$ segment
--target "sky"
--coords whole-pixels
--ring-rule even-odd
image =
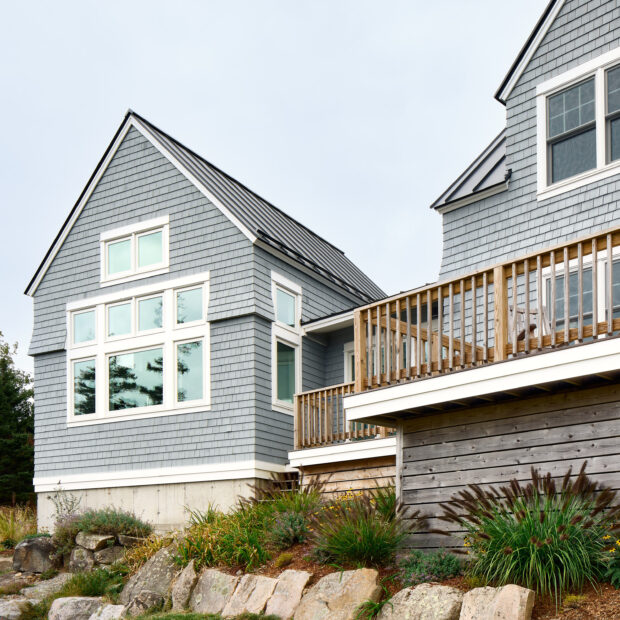
[[[505,108],[492,97],[543,10],[547,0],[434,0],[141,0],[0,2],[0,207],[2,214],[0,330],[8,342],[18,342],[17,366],[32,371],[32,359],[26,355],[32,327],[32,300],[22,294],[129,107],[142,115],[337,246],[390,295],[437,279],[441,259],[441,216],[428,207],[505,125]]]

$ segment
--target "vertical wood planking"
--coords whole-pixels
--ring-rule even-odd
[[[381,306],[378,305],[376,308],[377,325],[375,337],[376,338],[375,349],[375,354],[376,362],[375,369],[376,380],[375,382],[377,386],[381,385],[381,371],[382,373],[381,365],[381,322],[380,318],[381,312]]]
[[[525,352],[529,354],[530,348],[530,323],[531,325],[530,316],[530,281],[529,258],[524,261],[525,297],[524,327],[525,343]]]
[[[493,314],[494,312],[494,361],[500,361],[506,359],[506,348],[508,341],[508,291],[504,268],[503,266],[494,267],[493,274],[494,300]]]
[[[432,372],[433,349],[432,334],[432,293],[430,288],[426,293],[427,307],[427,342],[426,346],[427,354],[427,375],[430,376]]]
[[[612,263],[613,259],[612,238],[611,234],[608,234],[606,239],[607,255],[607,282],[606,291],[607,331],[608,335],[612,335],[613,331],[613,267]]]
[[[551,346],[555,348],[556,342],[556,270],[555,251],[552,251],[550,257],[550,286],[551,292],[550,299],[550,312],[552,317],[551,324]]]
[[[568,247],[565,246],[563,252],[563,263],[564,275],[563,284],[564,306],[564,343],[566,344],[570,342],[570,332],[569,301],[569,278],[570,274],[569,265],[569,258]]]
[[[405,348],[406,356],[405,362],[406,366],[406,374],[407,378],[411,378],[411,363],[412,359],[411,340],[411,301],[409,295],[406,298],[406,320],[407,324],[406,331],[406,350]]]
[[[542,351],[543,345],[543,327],[544,323],[543,318],[543,302],[542,279],[542,260],[540,255],[537,256],[536,273],[536,277],[537,283],[536,287],[537,301],[537,313],[538,349]]]
[[[477,315],[476,282],[476,276],[472,276],[471,279],[472,301],[472,364],[475,365],[477,360],[477,353],[476,349],[477,345]]]
[[[518,308],[517,303],[518,294],[517,287],[517,272],[516,265],[514,262],[512,265],[512,327],[511,325],[512,333],[512,351],[513,355],[517,355],[517,340],[518,336],[517,315]]]
[[[387,384],[390,384],[391,380],[391,327],[390,310],[390,306],[389,302],[385,304],[386,331],[385,344],[385,354],[386,374],[386,378]]]
[[[421,352],[422,348],[422,344],[421,311],[421,297],[419,292],[416,297],[416,376],[421,377],[422,357]]]
[[[466,354],[465,331],[465,280],[461,278],[460,283],[460,344],[459,359],[461,368],[465,368]]]
[[[366,316],[367,329],[366,338],[366,374],[367,386],[369,390],[372,385],[372,378],[373,356],[372,350],[373,342],[373,333],[372,314],[371,309],[367,309]]]
[[[400,371],[402,367],[402,358],[401,346],[402,342],[401,331],[401,314],[400,301],[398,298],[395,303],[396,317],[395,342],[395,359],[396,383],[400,382]]]
[[[357,309],[354,313],[354,353],[355,375],[355,391],[359,393],[364,390],[364,378],[366,374],[366,350],[364,322],[361,311]]]

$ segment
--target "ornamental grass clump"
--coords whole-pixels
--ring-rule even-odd
[[[496,585],[514,583],[534,590],[543,595],[553,595],[558,606],[565,591],[580,590],[586,582],[594,583],[603,576],[609,563],[608,542],[620,515],[620,508],[615,503],[615,492],[592,481],[585,475],[585,462],[577,477],[573,480],[572,469],[568,470],[558,489],[550,473],[543,477],[532,467],[531,481],[524,487],[516,479],[498,490],[493,487],[485,489],[473,484],[442,506],[445,514],[440,518],[467,531],[465,544],[471,557],[469,568],[471,574]],[[439,530],[441,534],[449,535],[453,533]]]

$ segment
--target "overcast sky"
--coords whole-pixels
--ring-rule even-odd
[[[32,304],[22,293],[129,107],[133,109],[345,251],[347,255],[389,294],[436,279],[441,259],[441,217],[428,206],[504,126],[505,110],[492,96],[544,8],[547,0],[434,0],[201,0],[1,2],[0,35],[0,204],[2,214],[0,330],[9,342],[20,341],[19,366],[33,368],[26,351],[31,334]]]

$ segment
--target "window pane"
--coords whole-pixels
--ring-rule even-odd
[[[611,161],[614,161],[620,159],[620,118],[616,118],[610,122],[610,157]]]
[[[163,254],[162,245],[162,234],[161,230],[156,232],[138,236],[138,268],[161,263]]]
[[[155,297],[141,300],[138,301],[138,330],[143,331],[161,328],[162,326],[162,296]]]
[[[198,400],[203,398],[203,364],[202,341],[196,342],[177,344],[177,402]]]
[[[276,317],[278,322],[291,326],[295,326],[295,296],[292,295],[280,289],[276,289],[277,292],[276,297],[277,312]]]
[[[613,318],[617,318],[620,317],[620,261],[617,260],[612,263],[612,292],[613,314]],[[605,282],[607,286],[608,279],[607,268],[605,271]],[[607,320],[607,313],[605,317]]]
[[[95,310],[88,311],[73,315],[73,342],[78,343],[91,341],[95,339]]]
[[[620,110],[620,66],[612,69],[607,72],[607,113],[611,113]]]
[[[109,408],[113,411],[162,404],[163,400],[163,354],[161,348],[118,355],[109,357]]]
[[[592,129],[585,132],[560,141],[551,146],[552,154],[552,182],[556,182],[596,167],[596,145],[595,130]]]
[[[594,78],[575,86],[549,98],[548,103],[548,137],[554,137],[563,133],[577,128],[590,122],[594,121]]]
[[[73,363],[74,390],[74,415],[85,415],[95,413],[96,406],[95,393],[95,360],[87,360]]]
[[[117,336],[131,333],[131,304],[129,301],[128,303],[116,305],[108,307],[108,336]]]
[[[131,240],[129,239],[117,242],[107,244],[108,255],[107,260],[108,275],[129,271],[131,270]]]
[[[203,318],[202,300],[203,296],[203,289],[201,288],[177,292],[177,323],[181,324],[199,320]]]
[[[281,342],[277,342],[277,400],[293,404],[293,396],[295,392],[295,349]]]
[[[582,283],[583,291],[583,303],[584,325],[590,325],[592,322],[592,269],[583,269],[583,279]],[[569,277],[569,327],[578,327],[578,306],[579,302],[578,287],[578,276],[576,272],[572,272]],[[564,275],[556,276],[556,302],[555,306],[556,320],[556,330],[564,329]],[[550,279],[547,284],[547,289],[548,295],[550,295],[551,285]]]

